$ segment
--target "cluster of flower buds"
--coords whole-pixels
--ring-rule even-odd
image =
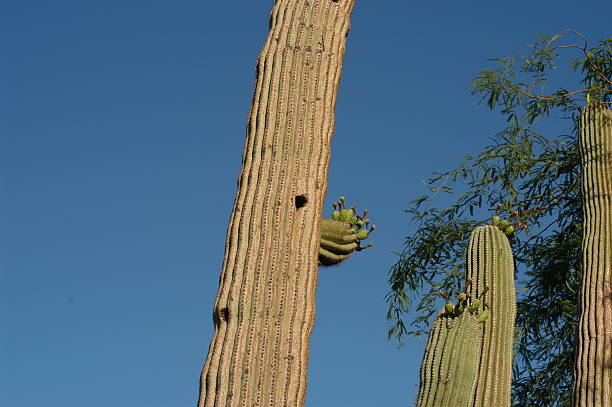
[[[367,209],[364,210],[362,215],[357,215],[355,211],[357,207],[353,206],[346,208],[345,203],[345,197],[340,197],[338,201],[333,203],[332,220],[350,224],[350,229],[356,236],[357,240],[363,240],[367,238],[371,232],[375,230],[375,225],[369,226],[370,220],[366,218],[368,211]],[[373,245],[369,243],[366,247],[369,247]]]
[[[479,322],[484,322],[488,317],[490,311],[485,303],[482,311],[479,310],[484,296],[488,290],[488,286],[483,290],[477,298],[472,298],[472,296],[468,290],[472,283],[471,279],[467,279],[465,286],[464,291],[459,294],[456,305],[447,299],[448,297],[444,291],[440,291],[439,293],[446,301],[444,310],[447,316],[454,318],[459,316],[466,310],[471,314],[476,315]]]

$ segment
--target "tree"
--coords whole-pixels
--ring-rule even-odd
[[[279,406],[302,406],[305,398],[309,344],[314,318],[321,216],[327,184],[327,175],[334,122],[334,109],[353,0],[276,0],[271,14],[269,34],[257,63],[255,91],[247,125],[247,135],[237,193],[228,229],[225,254],[213,315],[215,330],[201,378],[199,407],[248,406],[270,405]]]
[[[512,244],[518,272],[517,324],[513,386],[513,403],[517,406],[569,406],[572,398],[572,373],[576,352],[576,331],[579,315],[577,303],[581,287],[582,263],[581,247],[583,212],[580,187],[580,156],[577,138],[579,112],[585,101],[596,100],[609,105],[612,93],[612,37],[604,39],[591,49],[582,35],[571,29],[551,37],[541,35],[528,55],[496,59],[496,68],[481,71],[473,83],[473,91],[491,110],[499,110],[506,120],[506,126],[477,157],[467,157],[457,168],[436,174],[426,182],[432,193],[413,200],[407,210],[416,226],[415,232],[408,238],[396,264],[390,270],[388,302],[389,336],[401,340],[405,334],[421,334],[439,308],[439,290],[445,291],[449,297],[459,293],[462,282],[462,257],[470,231],[475,227],[489,222],[492,214],[508,219],[516,231]],[[561,52],[574,50],[579,54],[568,66],[581,75],[582,88],[570,91],[562,87],[548,94],[543,94]],[[568,125],[569,135],[543,136],[539,131],[541,123],[552,117]],[[434,201],[442,191],[452,203],[445,207],[436,207]],[[418,313],[408,324],[403,320],[412,308]],[[559,44],[571,34],[577,37],[576,43]]]

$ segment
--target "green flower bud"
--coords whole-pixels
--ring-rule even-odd
[[[479,307],[481,302],[480,299],[475,299],[468,308],[469,313],[473,313],[478,310]]]
[[[363,240],[367,238],[369,234],[369,231],[366,229],[365,229],[358,231],[356,234],[356,238],[359,240]]]
[[[453,304],[450,302],[446,302],[445,306],[445,310],[447,314],[453,314],[454,308]]]

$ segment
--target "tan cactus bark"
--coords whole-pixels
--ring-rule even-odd
[[[303,406],[306,390],[309,343],[314,321],[320,222],[325,197],[336,98],[353,0],[276,0],[270,17],[270,31],[257,62],[255,91],[247,125],[247,135],[237,193],[229,225],[219,289],[214,306],[215,330],[201,377],[199,407],[254,406]]]
[[[599,407],[612,406],[612,112],[602,103],[592,103],[583,109],[580,119],[580,135],[579,140],[582,159],[582,185],[584,220],[583,225],[583,273],[581,299],[581,314],[578,332],[578,350],[575,368],[574,407]]]

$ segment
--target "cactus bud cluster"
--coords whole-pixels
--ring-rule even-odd
[[[368,237],[371,232],[375,230],[375,225],[370,225],[370,220],[366,217],[368,212],[366,208],[361,215],[357,215],[355,205],[347,209],[344,197],[340,197],[338,201],[333,203],[332,219],[322,219],[319,255],[319,264],[326,266],[336,264],[350,257],[355,251],[359,251],[372,246],[372,242],[365,246],[361,246],[360,242]]]
[[[501,220],[501,219],[498,215],[494,215],[492,219],[492,225],[497,227],[498,228],[509,238],[513,237],[515,232],[515,230],[514,226],[510,224],[510,223],[507,219]]]
[[[461,316],[466,309],[471,314],[478,317],[478,322],[483,322],[487,319],[488,313],[483,312],[488,310],[486,304],[484,304],[484,309],[480,312],[480,307],[483,302],[483,298],[488,290],[486,286],[476,298],[468,290],[472,283],[472,279],[467,279],[466,281],[464,290],[458,296],[456,305],[447,300],[446,294],[442,295],[446,301],[444,311],[446,317],[455,318]]]

